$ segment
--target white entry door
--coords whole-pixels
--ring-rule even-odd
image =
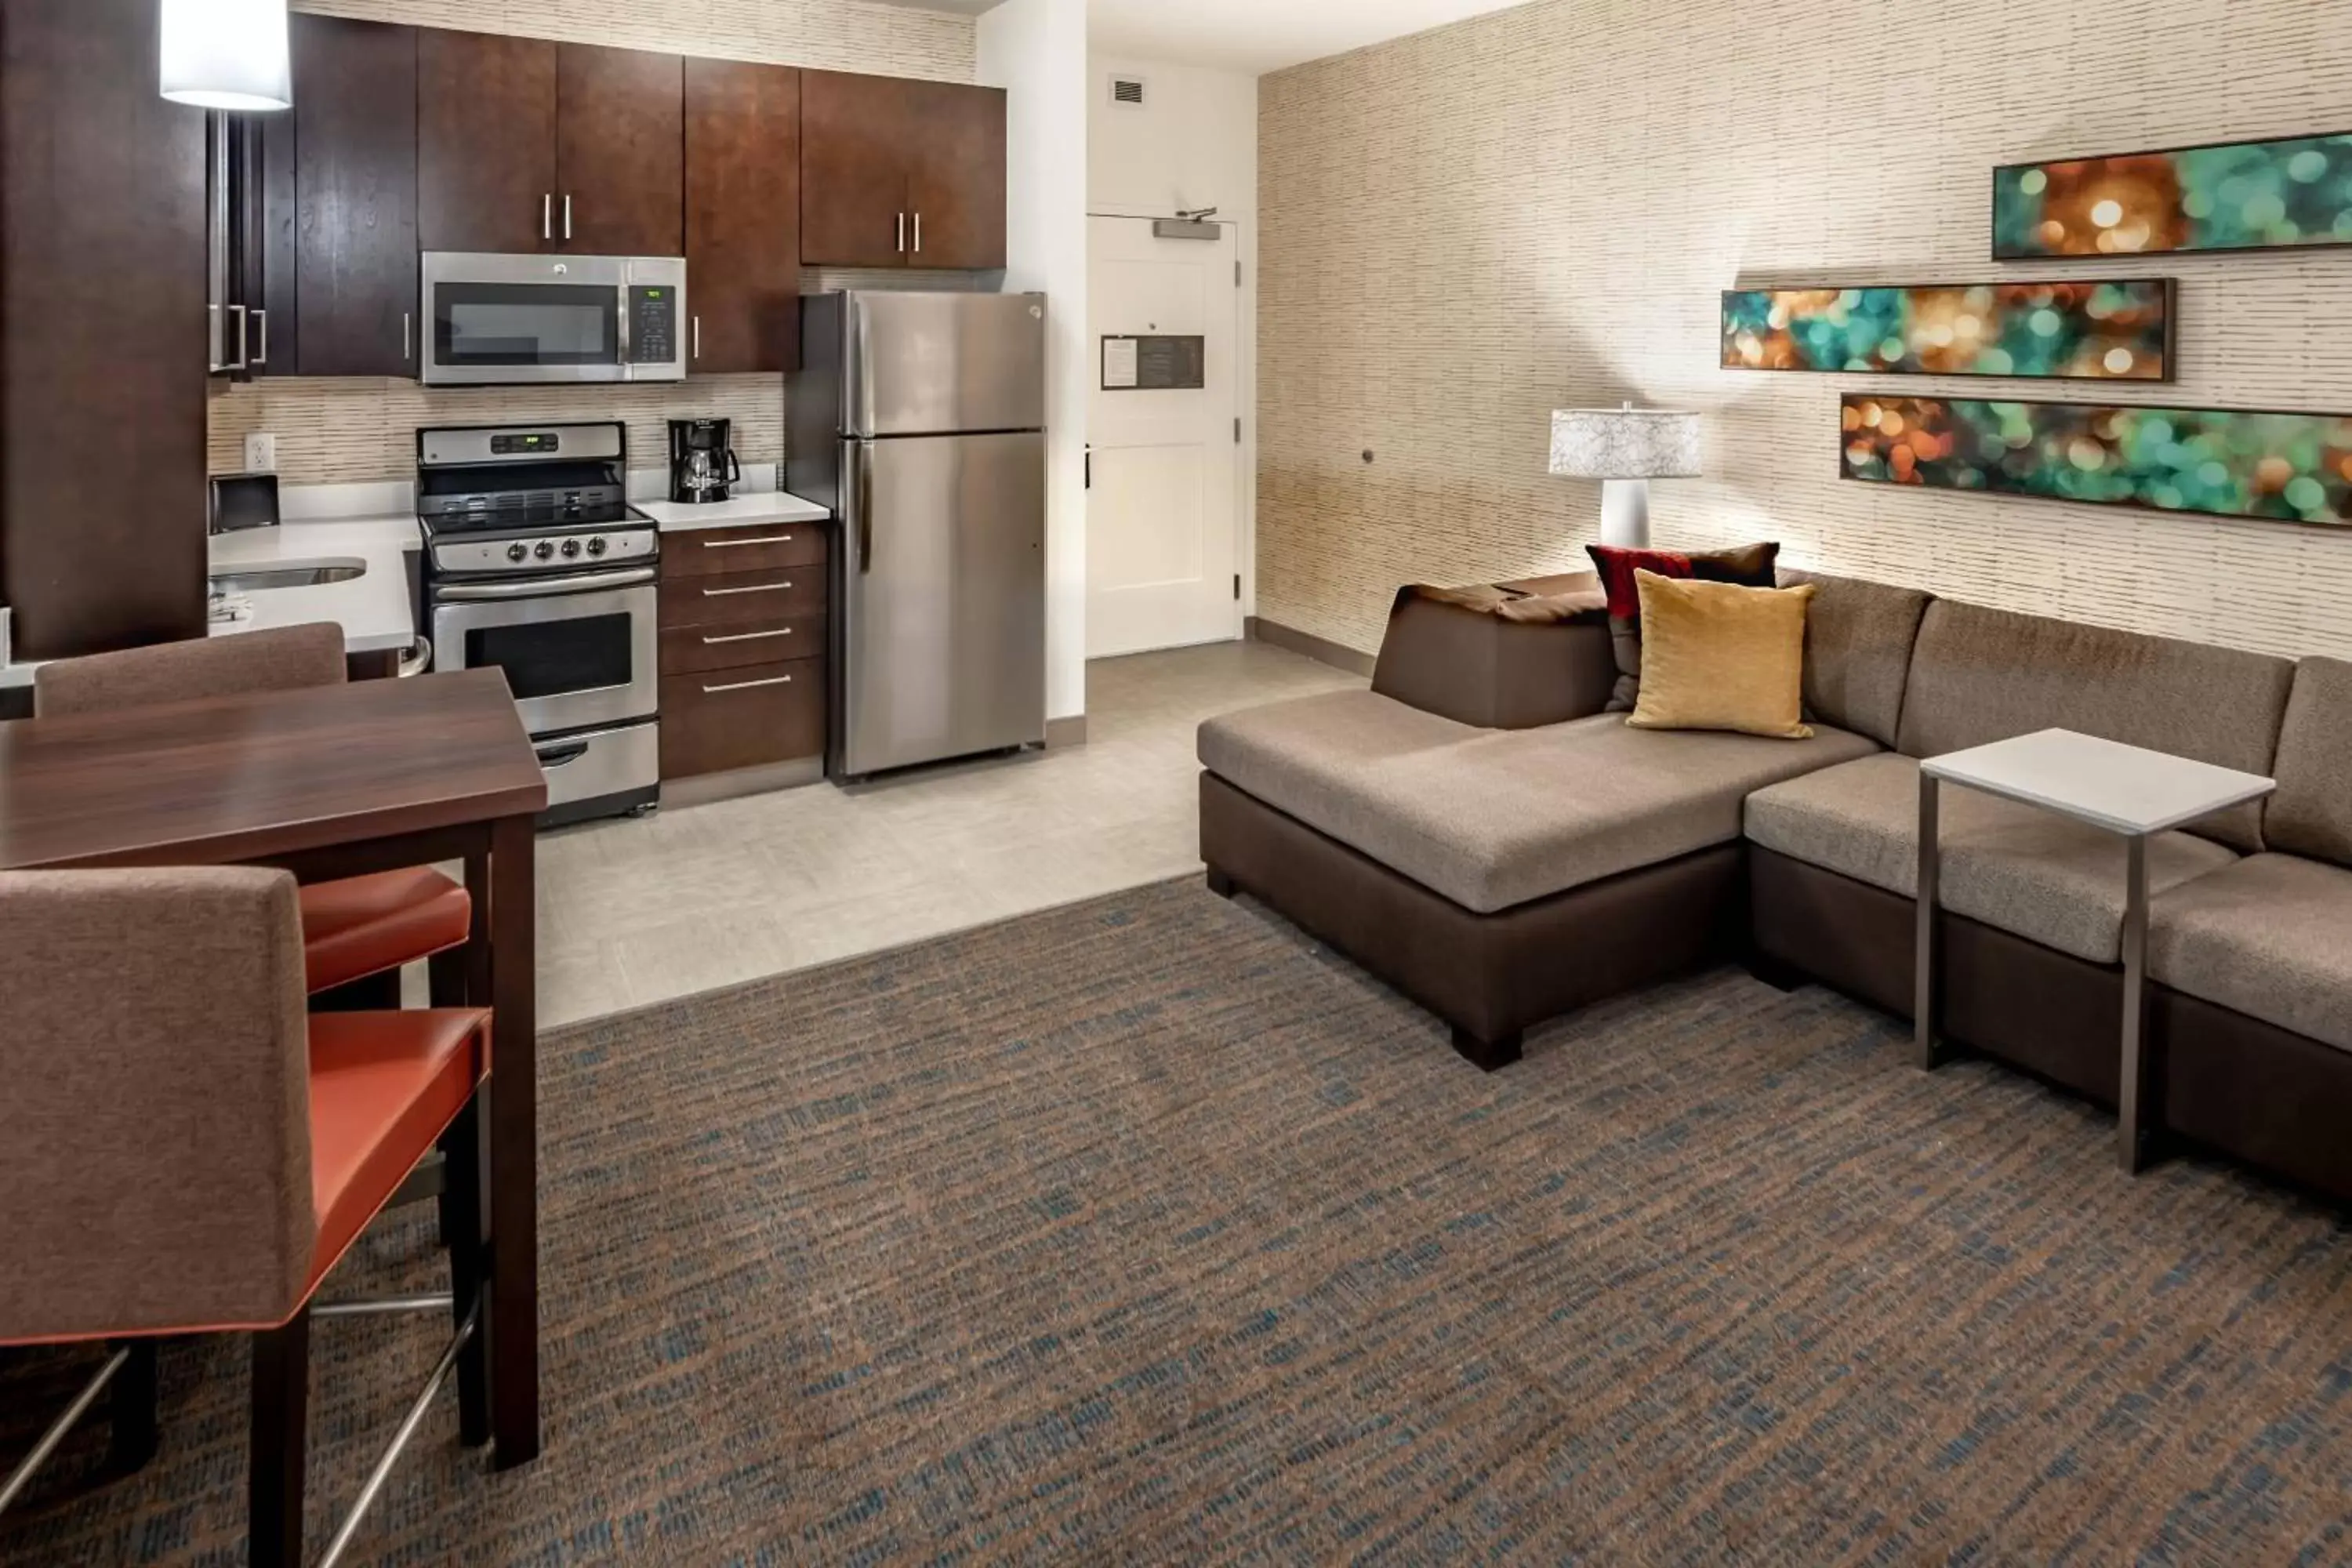
[[[1097,216],[1090,219],[1090,489],[1088,497],[1088,658],[1238,638],[1243,629],[1238,589],[1240,504],[1237,251],[1233,226],[1220,225],[1217,241],[1157,238],[1150,219]]]

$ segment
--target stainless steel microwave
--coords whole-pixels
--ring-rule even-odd
[[[494,384],[677,381],[687,374],[687,265],[682,258],[427,252],[421,258],[425,327],[421,380],[429,384]]]

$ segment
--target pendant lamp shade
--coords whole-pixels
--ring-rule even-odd
[[[205,109],[236,111],[283,110],[292,106],[287,0],[161,0],[161,93],[165,100]]]

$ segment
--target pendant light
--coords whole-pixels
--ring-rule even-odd
[[[165,100],[205,109],[237,111],[283,110],[292,105],[287,0],[161,0],[161,93]]]

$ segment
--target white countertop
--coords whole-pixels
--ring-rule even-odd
[[[1923,761],[1921,772],[1936,778],[2048,809],[2119,833],[2135,835],[2158,833],[2269,794],[2276,787],[2271,779],[2055,728]]]
[[[787,492],[769,491],[738,496],[727,501],[698,504],[647,500],[635,502],[636,509],[654,521],[663,534],[719,528],[821,522],[832,517],[828,509]]]
[[[208,541],[208,569],[211,573],[348,563],[362,565],[362,575],[345,582],[317,586],[260,590],[245,595],[254,612],[249,620],[209,625],[209,635],[216,637],[321,621],[341,623],[350,654],[405,649],[416,635],[405,555],[421,547],[421,534],[414,515],[331,521],[305,521],[215,536]],[[0,689],[31,685],[38,660],[0,665]]]

